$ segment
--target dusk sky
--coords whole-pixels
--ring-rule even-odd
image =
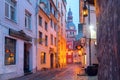
[[[67,12],[66,17],[67,15],[70,7],[73,15],[73,21],[76,27],[76,29],[77,29],[79,21],[79,0],[67,0]]]

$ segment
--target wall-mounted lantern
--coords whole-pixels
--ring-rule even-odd
[[[83,12],[83,16],[86,17],[88,16],[88,9],[86,5],[86,1],[84,1]]]

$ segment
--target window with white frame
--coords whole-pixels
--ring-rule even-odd
[[[32,30],[31,29],[31,14],[27,11],[25,11],[25,28]]]
[[[16,2],[13,0],[5,0],[5,17],[14,21],[16,21]]]

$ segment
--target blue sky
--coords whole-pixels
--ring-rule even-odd
[[[67,13],[68,13],[70,7],[73,15],[73,21],[76,27],[76,29],[77,29],[79,21],[79,0],[67,0]],[[66,13],[66,18],[67,16],[67,15]]]

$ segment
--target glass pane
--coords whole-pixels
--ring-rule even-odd
[[[31,29],[31,16],[29,14],[28,19],[28,28]]]
[[[31,16],[27,11],[25,14],[25,27],[29,29],[31,29]]]
[[[8,65],[15,64],[15,60],[16,48],[16,40],[9,38],[5,37],[5,65]]]
[[[14,20],[15,20],[15,8],[11,6],[10,9],[11,7],[11,19]]]
[[[9,6],[6,2],[5,4],[5,16],[8,17],[9,17]]]

